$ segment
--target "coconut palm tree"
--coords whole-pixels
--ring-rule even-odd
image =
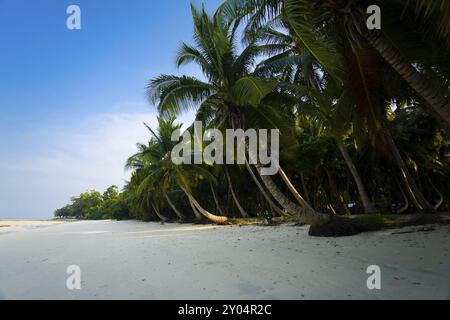
[[[448,90],[449,72],[447,58],[450,52],[450,21],[450,4],[445,0],[430,1],[424,0],[406,1],[380,1],[356,0],[352,1],[320,0],[226,0],[219,10],[222,15],[229,19],[241,22],[245,16],[249,16],[247,29],[253,31],[261,27],[268,19],[277,20],[288,26],[297,44],[299,44],[329,73],[337,80],[344,80],[345,70],[340,67],[343,57],[338,47],[345,40],[354,48],[367,43],[409,84],[426,103],[422,104],[449,135],[450,133],[450,106],[448,98]],[[379,5],[383,14],[382,30],[368,30],[366,23],[368,16],[365,10],[372,5]],[[412,30],[410,21],[415,21],[417,27]],[[432,48],[435,50],[423,50],[423,48]],[[438,85],[444,80],[444,86]]]
[[[327,74],[335,81],[344,85],[350,92],[360,120],[364,122],[363,126],[367,126],[373,142],[379,146],[394,159],[400,170],[402,179],[408,194],[418,210],[428,212],[434,210],[423,195],[416,182],[407,169],[398,149],[385,123],[385,111],[388,89],[384,87],[382,74],[389,74],[389,69],[380,56],[375,54],[363,34],[359,34],[357,28],[352,28],[358,19],[348,11],[356,10],[355,3],[361,6],[363,1],[321,2],[311,2],[299,1],[295,3],[287,1],[280,1],[278,6],[274,6],[274,2],[269,0],[266,5],[263,1],[249,2],[257,8],[261,5],[267,8],[267,12],[275,12],[279,15],[275,19],[280,20],[291,35],[291,54],[299,51],[298,47],[315,59],[324,75],[321,80],[313,75],[311,85],[321,91],[321,86],[328,82]],[[262,65],[262,71],[273,71],[274,67],[289,69],[291,64],[287,61],[272,59],[268,65]],[[262,39],[289,44],[279,33],[263,31],[268,28],[262,27]],[[239,4],[239,1],[230,1],[231,4]],[[257,36],[261,33],[257,30],[253,32]],[[395,83],[399,79],[391,78]],[[296,12],[289,15],[289,10]],[[324,20],[323,16],[330,18]]]
[[[348,97],[348,92],[345,91],[340,94],[335,91],[341,91],[330,83],[328,83],[326,88],[321,92],[313,91],[311,93],[312,103],[303,103],[303,111],[312,111],[312,115],[318,117],[324,124],[325,130],[327,134],[334,138],[345,162],[355,182],[365,213],[374,213],[376,210],[368,195],[365,185],[352,159],[349,154],[345,145],[345,140],[350,136],[352,125],[352,113],[354,109],[352,102]]]
[[[276,120],[282,118],[279,112],[262,101],[276,89],[276,81],[262,79],[253,75],[250,69],[256,58],[265,52],[272,52],[273,46],[271,44],[259,46],[252,42],[239,53],[236,46],[236,31],[234,22],[223,19],[220,14],[210,17],[204,9],[198,10],[192,5],[192,14],[194,22],[194,34],[195,46],[183,43],[177,55],[178,66],[193,62],[200,66],[207,81],[185,76],[162,75],[151,80],[148,87],[148,95],[151,101],[158,105],[159,112],[163,115],[177,115],[180,111],[195,108],[199,114],[213,114],[218,122],[224,122],[234,129],[250,127],[258,128],[263,125],[267,128],[273,127]],[[318,225],[326,223],[331,219],[327,215],[316,212],[302,203],[296,204],[280,190],[271,177],[260,174],[263,182],[267,189],[278,202],[288,213],[298,216],[301,222]],[[258,163],[257,167],[259,174],[263,167]]]
[[[264,43],[278,44],[283,51],[262,61],[256,68],[255,73],[264,77],[278,76],[283,82],[291,82],[304,90],[304,96],[314,103],[302,103],[301,112],[310,111],[313,117],[318,117],[325,125],[326,130],[336,141],[340,151],[356,183],[359,195],[366,213],[372,213],[376,211],[367,193],[366,189],[353,161],[347,151],[344,142],[350,131],[352,118],[349,116],[353,113],[354,107],[347,97],[349,93],[345,92],[339,95],[335,91],[343,89],[331,79],[324,80],[319,71],[320,67],[290,32],[289,26],[282,22],[287,33],[283,32],[280,28],[276,29],[269,27],[273,24],[277,25],[275,20],[252,32],[247,31],[246,38],[255,38]],[[298,100],[303,101],[299,96]]]
[[[171,158],[171,153],[176,144],[172,139],[172,133],[177,130],[181,129],[181,124],[174,124],[175,118],[170,116],[168,119],[158,118],[158,128],[157,132],[146,125],[151,134],[151,138],[148,146],[143,145],[139,145],[139,152],[131,157],[127,162],[126,168],[131,169],[138,170],[143,177],[139,185],[137,192],[140,194],[151,192],[153,197],[153,209],[160,219],[164,221],[167,220],[160,212],[159,207],[162,199],[166,199],[169,205],[179,217],[181,219],[185,219],[175,207],[169,196],[169,190],[176,188],[181,189],[185,194],[193,205],[193,210],[197,217],[198,212],[205,217],[215,223],[225,223],[228,218],[221,216],[217,216],[205,210],[195,198],[192,192],[192,188],[200,178],[205,179],[213,179],[212,175],[205,169],[198,165],[180,167],[174,164]]]
[[[247,218],[249,218],[249,214],[246,211],[242,206],[235,191],[228,169],[225,166],[224,168],[225,174],[226,176],[230,191],[232,195],[234,201],[242,217]]]

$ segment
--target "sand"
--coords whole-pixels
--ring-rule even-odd
[[[6,233],[13,232],[30,230],[52,226],[60,224],[67,223],[67,221],[37,220],[4,220],[0,219],[0,235]]]
[[[0,299],[294,299],[450,299],[450,226],[436,226],[434,231],[417,232],[421,227],[412,227],[400,230],[388,230],[345,238],[316,238],[307,236],[307,227],[283,226],[276,227],[191,225],[104,221],[92,222],[34,222],[0,221],[0,225],[12,227],[0,227]],[[66,268],[72,264],[81,267],[81,290],[68,290],[66,286]],[[366,283],[369,276],[366,272],[369,265],[378,265],[381,269],[381,290],[368,290]]]

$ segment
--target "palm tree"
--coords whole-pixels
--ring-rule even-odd
[[[176,207],[170,198],[168,194],[169,193],[164,193],[165,198],[167,202],[173,211],[175,212],[178,217],[180,222],[184,221],[186,219],[185,215],[182,214]]]
[[[257,8],[262,5],[281,15],[277,17],[286,26],[295,41],[295,47],[301,46],[319,64],[324,76],[321,81],[312,81],[314,87],[321,89],[320,82],[328,81],[328,75],[337,82],[342,84],[350,91],[358,116],[363,123],[360,127],[367,126],[373,142],[392,157],[399,168],[400,175],[411,200],[419,210],[427,212],[434,210],[423,195],[417,184],[406,167],[398,149],[385,123],[385,112],[387,96],[388,88],[384,88],[382,73],[389,74],[388,66],[379,55],[374,54],[360,30],[368,29],[364,27],[358,28],[354,25],[362,19],[358,6],[362,6],[364,1],[347,2],[323,1],[319,2],[309,1],[290,1],[286,0],[277,2],[279,6],[274,6],[275,1],[249,1]],[[240,1],[230,1],[235,4]],[[271,39],[275,38],[272,34]]]
[[[232,128],[245,128],[252,125],[257,128],[264,124],[272,127],[276,118],[280,119],[282,115],[270,106],[262,103],[276,87],[276,82],[272,80],[265,80],[252,75],[250,68],[254,63],[256,57],[273,49],[271,45],[258,46],[252,42],[238,54],[236,46],[236,30],[232,21],[226,21],[218,14],[210,18],[204,9],[199,11],[192,5],[192,14],[194,22],[194,36],[196,47],[184,43],[179,50],[177,57],[178,66],[193,62],[200,66],[207,80],[206,82],[192,77],[184,76],[162,75],[150,81],[148,88],[148,97],[157,105],[161,115],[172,115],[191,108],[196,108],[199,114],[214,114],[217,122],[227,123]],[[301,222],[312,224],[323,224],[329,221],[329,216],[316,212],[303,204],[298,205],[283,194],[271,177],[261,175],[262,180],[267,189],[272,195],[288,213],[298,216]],[[259,163],[257,167],[259,174],[262,167]]]
[[[240,203],[234,188],[233,185],[230,175],[227,168],[226,167],[224,168],[227,179],[228,185],[234,201],[242,217],[247,218],[249,217],[249,215],[245,210]]]
[[[158,147],[155,140],[153,138],[149,141],[148,145],[138,144],[138,148],[139,152],[134,155],[127,160],[126,169],[130,170],[135,170],[134,183],[138,180],[135,192],[140,198],[145,199],[147,206],[153,209],[153,211],[160,220],[164,222],[170,220],[161,213],[159,207],[160,197],[161,193],[158,185],[155,179],[151,179],[149,178],[152,172],[156,168],[155,163],[157,163],[160,155],[158,152]]]
[[[345,162],[355,182],[365,213],[374,213],[376,210],[368,195],[365,185],[357,169],[344,144],[351,131],[351,127],[352,113],[354,109],[352,101],[348,99],[348,92],[344,91],[340,95],[333,92],[338,88],[328,83],[326,88],[320,92],[312,92],[312,97],[313,103],[309,104],[304,103],[303,106],[307,106],[313,110],[312,114],[319,117],[324,124],[327,134],[334,138]]]
[[[219,8],[222,15],[240,22],[244,16],[250,15],[249,23],[246,29],[253,30],[260,28],[269,18],[281,20],[285,26],[287,25],[297,43],[320,63],[325,70],[338,80],[344,80],[345,75],[340,62],[343,58],[339,51],[339,44],[346,41],[354,48],[368,42],[378,53],[417,93],[427,103],[423,105],[449,135],[450,133],[450,106],[448,98],[448,86],[449,72],[446,61],[449,54],[450,24],[450,4],[445,0],[430,1],[424,0],[406,1],[373,1],[361,0],[351,1],[317,0],[228,0]],[[382,30],[369,31],[366,25],[367,18],[366,9],[371,5],[377,5],[382,8],[383,16]],[[409,27],[411,21],[415,21],[417,28],[413,29]],[[422,50],[425,46],[435,50]],[[438,84],[444,80],[444,87]]]
[[[344,145],[345,136],[348,134],[351,124],[351,119],[347,116],[352,113],[351,102],[346,99],[346,103],[338,102],[333,109],[333,100],[337,97],[331,97],[326,90],[330,87],[335,90],[336,85],[331,86],[320,78],[317,70],[320,68],[309,54],[296,39],[292,34],[282,32],[281,28],[274,29],[269,25],[273,24],[276,26],[281,23],[289,32],[289,26],[280,19],[281,21],[274,20],[252,32],[247,31],[246,40],[257,39],[261,42],[276,45],[281,52],[261,62],[257,67],[255,73],[261,76],[278,76],[285,82],[293,82],[305,88],[309,99],[312,94],[316,103],[310,106],[318,106],[312,110],[314,115],[320,117],[326,124],[325,126],[333,138],[335,138],[340,151],[355,181],[364,209],[365,213],[371,213],[376,211],[368,195],[361,178],[355,166]],[[294,190],[294,194],[299,201],[304,201]],[[343,101],[344,95],[337,101]],[[282,176],[286,176],[281,172]]]
[[[214,222],[221,224],[227,221],[227,217],[217,216],[204,209],[194,197],[191,189],[200,178],[213,179],[209,172],[200,166],[178,166],[173,163],[171,157],[171,153],[176,144],[172,139],[172,133],[176,130],[181,129],[181,124],[174,125],[175,117],[170,117],[166,120],[158,117],[159,128],[157,132],[153,131],[148,125],[147,127],[152,135],[148,146],[143,145],[139,145],[139,152],[129,159],[126,166],[129,169],[139,170],[144,178],[140,183],[138,190],[139,194],[152,192],[154,201],[153,206],[155,213],[165,222],[165,217],[160,214],[159,207],[161,199],[165,198],[170,206],[179,217],[180,219],[184,218],[174,206],[173,202],[169,198],[168,191],[176,187],[181,189],[185,194],[193,205],[194,214],[198,217],[197,212]]]

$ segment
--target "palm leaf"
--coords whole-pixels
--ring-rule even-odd
[[[284,5],[286,19],[290,25],[295,36],[298,40],[318,62],[325,69],[337,80],[342,80],[343,72],[342,72],[339,54],[330,41],[317,33],[317,27],[314,20],[314,11],[310,0],[285,0],[285,7]]]
[[[231,90],[231,94],[234,101],[239,105],[243,106],[250,105],[255,106],[259,104],[270,92],[274,90],[276,86],[276,82],[272,80],[265,80],[254,77],[248,76],[242,78],[237,81]]]

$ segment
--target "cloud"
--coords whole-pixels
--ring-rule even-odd
[[[77,126],[76,130],[68,131],[59,129],[51,132],[47,132],[43,137],[33,137],[33,141],[40,141],[43,147],[41,152],[35,153],[24,150],[10,158],[8,163],[0,161],[0,193],[2,197],[0,204],[0,218],[47,218],[51,217],[55,209],[68,203],[70,197],[90,189],[95,189],[101,191],[114,184],[122,187],[129,174],[124,169],[125,160],[136,151],[136,143],[148,141],[149,134],[143,123],[147,123],[151,128],[156,128],[157,119],[155,115],[141,110],[135,111],[137,105],[129,104],[123,107],[113,108],[114,113],[96,115],[85,119]],[[191,123],[193,119],[192,115],[186,115],[179,121],[187,124]]]

